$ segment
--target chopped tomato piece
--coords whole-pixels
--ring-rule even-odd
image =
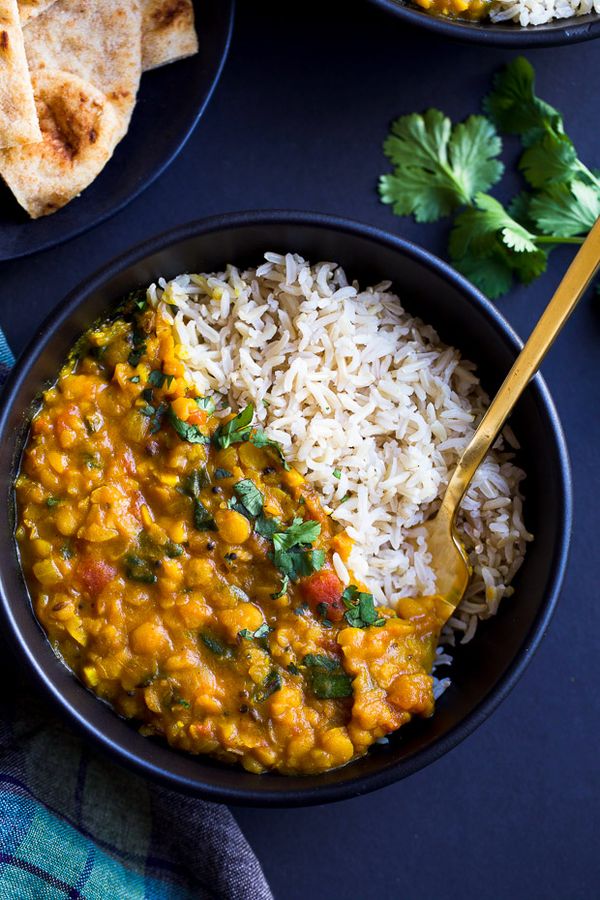
[[[332,570],[323,570],[302,581],[300,587],[303,597],[314,612],[320,613],[331,621],[336,622],[343,618],[344,608],[342,600],[343,586],[340,580]]]
[[[78,574],[86,590],[93,596],[99,595],[104,588],[116,577],[117,571],[113,566],[102,560],[88,559],[84,559],[81,563],[78,569]]]

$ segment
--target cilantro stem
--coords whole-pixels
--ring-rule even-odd
[[[550,244],[575,244],[579,245],[583,244],[585,238],[576,236],[572,237],[562,237],[551,235],[537,235],[534,239],[535,243]]]

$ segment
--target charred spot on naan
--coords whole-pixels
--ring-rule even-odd
[[[194,11],[192,0],[142,0],[142,68],[146,71],[195,54],[198,50],[198,42],[194,22]]]
[[[151,12],[152,26],[158,30],[164,28],[171,28],[175,24],[182,27],[186,27],[194,21],[193,8],[188,0],[170,0]]]

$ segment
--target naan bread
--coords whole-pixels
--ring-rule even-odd
[[[198,42],[194,24],[194,12],[192,0],[142,0],[142,69],[146,71],[192,55],[198,52]]]
[[[24,30],[26,50],[30,71],[48,70],[72,73],[102,92],[113,105],[120,120],[120,138],[126,133],[134,106],[141,73],[141,10],[137,0],[58,0],[44,13],[31,20]]]
[[[43,12],[57,0],[18,0],[18,7],[21,23],[23,25],[31,18],[36,16]]]
[[[41,140],[41,135],[37,118],[33,94],[24,47],[23,37],[16,0],[0,0],[0,148]]]
[[[34,218],[53,213],[76,196],[92,182],[110,158],[116,145],[121,124],[116,110],[103,93],[71,73],[41,70],[32,75],[32,79],[42,136],[41,142],[0,151],[0,173],[22,207]]]

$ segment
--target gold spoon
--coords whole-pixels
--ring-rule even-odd
[[[426,524],[428,548],[432,557],[431,565],[436,577],[436,591],[439,596],[438,614],[444,623],[450,618],[464,596],[471,574],[471,569],[464,546],[457,532],[456,521],[457,512],[464,495],[478,468],[493,444],[525,388],[538,369],[546,354],[573,311],[585,290],[600,267],[600,217],[584,241],[553,296],[465,449],[449,482],[439,510]]]

